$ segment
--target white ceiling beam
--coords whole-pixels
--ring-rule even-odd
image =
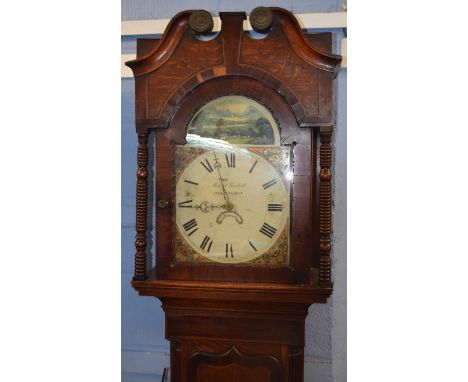
[[[315,13],[295,14],[302,29],[347,28],[347,12],[334,12],[332,13]],[[162,34],[170,20],[168,19],[157,19],[153,20],[143,20],[121,21],[121,36],[139,35]],[[213,30],[216,32],[220,30],[221,23],[219,17],[213,17],[214,22],[214,26]],[[244,29],[248,30],[252,29],[247,19],[244,23]]]

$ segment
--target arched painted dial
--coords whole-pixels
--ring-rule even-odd
[[[181,172],[176,185],[176,222],[179,233],[194,251],[214,261],[222,263],[241,263],[257,258],[270,249],[282,234],[289,221],[289,188],[282,175],[264,158],[245,147],[229,150],[210,150],[196,157]]]

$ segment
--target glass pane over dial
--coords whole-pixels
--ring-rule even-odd
[[[289,244],[289,183],[287,179],[289,172],[289,148],[276,146],[268,147],[243,147],[231,145],[204,147],[185,145],[176,148],[176,257],[181,261],[212,261],[222,263],[233,263],[254,262],[268,264],[284,264],[288,262]]]

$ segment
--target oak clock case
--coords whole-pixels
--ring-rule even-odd
[[[334,99],[333,84],[342,58],[331,54],[332,37],[329,33],[309,34],[303,32],[294,16],[284,9],[259,7],[250,12],[249,22],[262,38],[255,38],[243,30],[244,12],[220,13],[221,31],[212,34],[213,18],[207,11],[184,11],[173,17],[161,39],[138,39],[137,59],[127,63],[135,75],[136,121],[138,148],[135,275],[132,284],[140,295],[160,298],[166,317],[165,334],[171,345],[171,381],[269,381],[298,382],[303,380],[304,321],[311,303],[325,303],[332,291],[331,272],[331,193],[332,137],[334,122]],[[148,243],[148,210],[155,208],[155,264],[151,264]],[[156,206],[148,205],[149,182],[154,183]],[[148,156],[150,143],[155,147],[154,158]],[[150,178],[148,168],[154,164],[155,176]]]

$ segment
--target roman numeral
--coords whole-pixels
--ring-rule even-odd
[[[251,241],[250,240],[248,241],[250,245],[253,249],[255,251],[257,251],[257,249]]]
[[[253,170],[258,162],[258,160],[256,160],[252,166],[249,171],[249,174],[252,173]]]
[[[205,236],[200,246],[201,249],[205,250],[206,246],[207,248],[206,252],[210,252],[210,251],[213,241],[209,236]],[[208,244],[208,248],[207,246]]]
[[[201,162],[200,162],[205,169],[210,173],[213,172],[213,169],[209,161],[207,160],[209,159],[205,159],[205,162],[207,163]]]
[[[225,153],[226,163],[227,161],[227,166],[231,168],[235,168],[235,153],[230,153],[230,154],[229,158],[227,153]]]
[[[192,208],[192,200],[187,200],[189,201],[179,202],[178,205],[179,207],[184,208]]]
[[[274,179],[272,180],[271,180],[262,185],[264,189],[266,189],[276,184],[278,182]]]
[[[232,258],[234,257],[233,254],[232,244],[230,244],[226,243],[225,246],[225,252],[226,258],[228,258],[230,253],[230,257]]]
[[[271,238],[275,235],[276,231],[276,229],[268,224],[266,223],[264,223],[260,230],[260,232],[267,236],[267,237]]]
[[[184,180],[184,182],[189,183],[195,185],[197,185],[198,187],[199,184],[195,182],[187,180]]]
[[[283,208],[282,204],[268,204],[268,211],[282,211],[282,207]]]
[[[183,227],[186,232],[191,231],[188,235],[189,236],[190,236],[195,232],[198,230],[197,223],[195,219],[192,219],[190,220],[184,224],[183,223]]]

